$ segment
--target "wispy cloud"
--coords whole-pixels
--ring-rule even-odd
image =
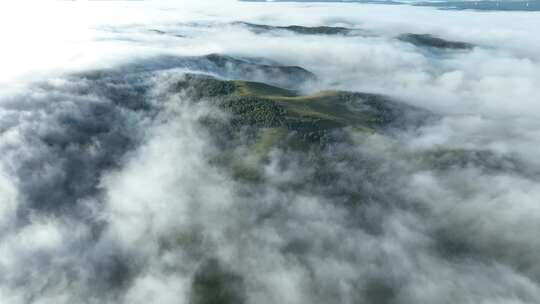
[[[209,303],[217,291],[226,303],[540,303],[540,283],[538,225],[540,114],[537,98],[540,86],[540,20],[537,13],[448,11],[406,6],[283,3],[274,4],[209,1],[72,2],[1,4],[0,99],[0,303]],[[292,82],[285,71],[303,71],[300,67],[317,75],[298,87],[304,94],[325,90],[346,90],[379,93],[432,112],[437,118],[415,128],[384,134],[341,130],[344,139],[313,154],[273,147],[257,170],[261,183],[240,179],[230,172],[236,164],[252,163],[250,130],[237,131],[247,136],[215,135],[205,122],[210,118],[225,125],[230,117],[209,100],[193,101],[177,87],[186,72],[201,72],[224,79],[248,79],[283,85]],[[337,26],[364,30],[368,35],[313,35],[281,30],[256,33],[237,21],[271,25]],[[472,49],[456,50],[429,49],[396,38],[405,33],[427,34],[475,45]],[[213,61],[204,56],[215,53],[227,55]],[[287,69],[267,68],[281,63]]]

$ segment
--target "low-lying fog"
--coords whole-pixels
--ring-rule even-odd
[[[0,249],[0,303],[159,303],[540,303],[540,136],[540,13],[531,12],[495,12],[449,11],[422,7],[362,4],[253,3],[222,0],[195,1],[86,1],[1,3],[0,8]],[[353,133],[351,142],[332,145],[318,156],[332,177],[321,183],[319,166],[301,153],[274,147],[261,171],[265,182],[253,184],[236,178],[212,160],[224,153],[216,142],[215,134],[201,123],[201,118],[230,119],[210,102],[195,102],[174,88],[187,72],[200,72],[224,79],[244,79],[298,89],[305,95],[330,90],[378,93],[431,112],[436,118],[415,129],[393,130],[392,134]],[[472,48],[448,49],[417,45],[398,38],[411,32],[469,44]],[[315,74],[316,79],[303,83],[256,67],[278,65]],[[460,154],[461,163],[429,167],[415,158],[426,153]],[[281,28],[292,25],[350,28],[350,34],[308,34]],[[210,53],[231,59],[226,65],[207,60]],[[244,144],[229,153],[240,160],[246,152]],[[249,74],[235,66],[236,59],[249,67]],[[258,31],[251,25],[277,26]]]

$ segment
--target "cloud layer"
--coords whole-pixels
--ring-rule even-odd
[[[485,13],[399,6],[340,4],[321,4],[147,1],[143,2],[61,2],[38,4],[32,11],[23,5],[7,5],[0,15],[3,44],[0,103],[0,303],[211,303],[216,294],[227,303],[540,303],[539,231],[540,164],[537,158],[540,141],[540,60],[539,19],[536,13]],[[336,89],[380,93],[429,110],[441,117],[420,128],[387,135],[343,131],[352,139],[323,148],[315,159],[300,151],[273,148],[261,170],[262,184],[238,179],[216,159],[230,159],[230,164],[250,160],[248,136],[224,144],[203,122],[209,118],[226,123],[231,118],[207,101],[195,102],[175,86],[188,70],[226,78],[254,80],[282,84],[291,80],[256,68],[256,63],[270,65],[278,63],[314,71],[318,78],[299,87],[306,92]],[[304,35],[285,31],[254,33],[236,20],[270,25],[343,26],[367,31],[368,36]],[[472,50],[450,51],[421,48],[394,38],[403,33],[426,33],[475,45]],[[234,56],[255,67],[248,73],[200,60],[212,52]]]

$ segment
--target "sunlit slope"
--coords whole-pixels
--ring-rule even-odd
[[[221,80],[207,76],[188,74],[183,81],[178,82],[177,88],[186,92],[190,97],[198,99],[205,98],[215,100],[221,108],[233,114],[232,124],[251,125],[262,127],[279,127],[300,133],[321,132],[332,129],[347,127],[361,128],[367,130],[386,130],[392,128],[407,128],[415,125],[431,116],[430,112],[391,99],[385,96],[374,94],[339,91],[322,91],[314,94],[304,95],[297,92],[258,82]]]
[[[204,119],[203,123],[215,136],[215,141],[222,149],[215,159],[217,163],[226,168],[231,169],[234,176],[251,181],[261,181],[262,164],[266,162],[271,151],[278,150],[299,153],[303,158],[310,159],[310,166],[319,166],[325,162],[323,155],[335,146],[344,145],[356,146],[366,140],[370,142],[369,137],[376,136],[384,148],[385,157],[406,162],[426,169],[440,172],[473,166],[487,172],[509,172],[528,175],[522,163],[510,158],[501,158],[486,151],[454,148],[442,146],[419,153],[409,151],[405,148],[403,134],[407,133],[412,134],[421,128],[439,119],[438,115],[383,95],[341,91],[324,91],[307,95],[294,91],[258,82],[234,80],[224,80],[201,74],[186,74],[175,86],[175,90],[197,102],[206,102],[217,107],[228,115],[225,121],[210,117]],[[332,170],[323,167],[320,172],[323,176]]]

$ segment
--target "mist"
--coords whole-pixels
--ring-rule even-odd
[[[334,3],[270,3],[188,0],[184,1],[86,1],[5,3],[0,5],[0,233],[0,304],[38,303],[193,303],[540,303],[540,241],[536,235],[540,228],[540,103],[540,17],[537,12],[457,11],[401,5]],[[259,146],[259,136],[276,136],[268,125],[256,129],[223,108],[211,89],[185,86],[194,74],[222,81],[262,83],[310,96],[338,91],[371,93],[351,102],[351,109],[379,110],[361,98],[385,96],[394,123],[365,132],[349,126],[332,129],[307,148],[297,132],[288,132],[273,147]],[[464,49],[447,49],[415,44],[399,38],[409,34],[424,34],[472,46]],[[291,30],[290,26],[347,28],[347,34],[314,34]]]

